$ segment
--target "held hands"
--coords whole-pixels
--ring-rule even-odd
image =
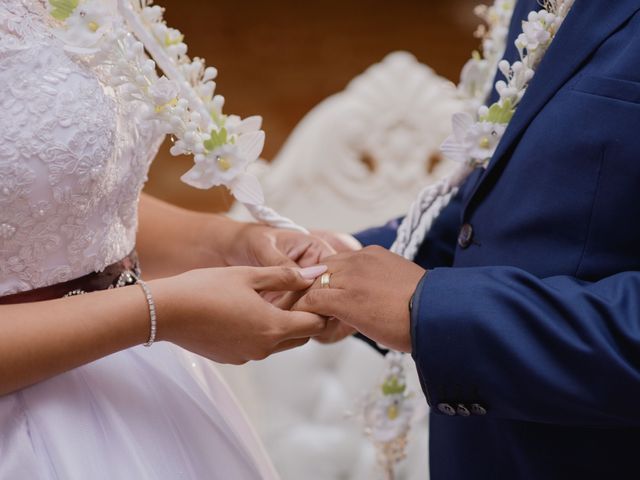
[[[324,259],[332,256],[337,253],[358,251],[362,249],[362,246],[356,238],[348,234],[334,232],[321,230],[311,231],[311,236],[307,235],[300,236],[300,234],[294,234],[289,240],[312,241],[323,245],[328,245],[330,249],[323,248],[316,263],[320,262],[324,263]],[[313,338],[319,343],[330,344],[338,342],[356,333],[354,328],[336,318],[330,317],[327,322],[327,328],[323,333]],[[288,292],[288,293],[275,299],[275,304],[284,309],[291,309],[304,294],[306,292]],[[283,233],[275,231],[275,235],[284,235]]]
[[[324,330],[313,335],[314,339],[322,343],[335,343],[358,331],[387,346],[402,351],[411,351],[409,314],[408,303],[419,281],[425,272],[422,268],[382,248],[370,247],[363,250],[358,241],[352,236],[323,231],[315,231],[310,235],[284,230],[280,230],[258,224],[236,224],[226,243],[222,245],[226,264],[233,265],[305,267],[322,263],[328,265],[331,275],[331,288],[319,290],[319,280],[305,296],[305,289],[272,289],[261,292],[264,298],[280,309],[312,312],[328,318]],[[290,342],[290,348],[298,345]]]
[[[280,309],[263,299],[259,293],[270,291],[302,291],[308,289],[316,277],[325,271],[326,267],[314,267],[304,270],[281,267],[261,268],[233,267],[194,270],[175,277],[153,281],[150,285],[158,308],[158,336],[160,340],[170,341],[198,354],[221,363],[242,364],[252,360],[261,360],[274,353],[303,345],[312,337],[325,333],[327,322],[323,317],[311,313],[286,311]]]
[[[363,250],[339,254],[323,260],[331,275],[328,288],[323,288],[318,279],[313,286],[297,303],[293,309],[298,311],[315,313],[327,317],[334,317],[359,331],[370,338],[390,348],[405,352],[411,352],[409,302],[425,270],[413,263],[380,247],[368,247]]]
[[[159,308],[159,335],[204,355],[222,362],[241,363],[305,343],[311,337],[325,343],[338,341],[354,333],[353,327],[333,318],[325,321],[314,315],[287,311],[298,301],[312,282],[290,276],[287,282],[272,280],[265,286],[256,279],[274,276],[273,269],[260,273],[261,269],[247,268],[222,269],[209,267],[241,266],[264,267],[282,266],[291,268],[317,265],[336,253],[358,251],[362,246],[351,236],[326,232],[315,232],[311,235],[271,228],[263,225],[238,223],[224,216],[189,212],[144,195],[141,201],[141,226],[138,239],[147,278],[159,278],[152,284]],[[290,321],[294,331],[287,330]],[[163,304],[169,311],[163,314]],[[228,330],[217,331],[220,326]]]
[[[285,230],[281,230],[258,224],[244,224],[238,229],[227,255],[227,263],[235,265],[272,266],[276,265],[305,267],[322,263],[325,258],[332,256],[339,252],[354,251],[362,248],[358,241],[350,235],[317,230],[310,235]],[[330,318],[323,333],[313,338],[320,343],[335,343],[355,333],[353,328],[334,318]],[[263,297],[281,309],[289,310],[303,295],[304,291],[292,292],[265,292]]]

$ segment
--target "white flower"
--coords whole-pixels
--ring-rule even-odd
[[[261,131],[262,121],[262,117],[258,116],[252,116],[242,120],[239,116],[231,115],[226,118],[225,127],[231,135],[243,135],[249,133]]]
[[[487,86],[488,70],[491,66],[487,60],[476,58],[472,58],[463,67],[458,88],[461,93],[467,98],[474,99],[485,96]]]
[[[157,5],[152,5],[145,7],[142,11],[142,18],[149,23],[154,23],[161,22],[163,17],[164,12],[163,8]]]
[[[415,397],[407,392],[404,358],[397,351],[389,354],[390,358],[385,359],[386,367],[385,377],[380,389],[366,399],[364,407],[364,421],[369,434],[376,443],[384,444],[405,438],[407,434],[416,411],[417,401]]]
[[[497,11],[499,15],[505,16],[509,19],[511,18],[511,14],[515,6],[515,0],[496,0],[493,8]]]
[[[143,11],[142,17],[159,43],[165,50],[170,57],[177,61],[187,53],[188,48],[184,41],[184,35],[178,30],[167,26],[162,17],[163,10],[152,7],[146,7]]]
[[[238,200],[245,203],[253,203],[258,204],[262,202],[263,198],[259,183],[252,177],[243,173],[248,165],[258,159],[263,149],[265,136],[263,131],[255,131],[234,137],[225,144],[206,154],[199,154],[195,156],[195,166],[182,176],[182,181],[197,188],[207,189],[220,185],[227,185]]]
[[[487,122],[476,122],[471,114],[465,113],[458,113],[453,116],[453,134],[447,138],[441,147],[443,154],[451,160],[475,166],[484,165],[491,159],[506,129],[506,125],[498,124]]]
[[[365,407],[365,420],[371,436],[376,443],[384,444],[405,436],[409,430],[416,406],[416,400],[413,398],[408,398],[403,394],[380,396],[370,400]]]
[[[516,43],[519,49],[526,49],[528,53],[532,53],[541,46],[546,46],[550,41],[552,37],[551,29],[555,27],[556,16],[552,13],[550,13],[545,10],[538,12],[531,12],[528,17],[527,21],[522,23],[523,33],[518,36]]]
[[[149,94],[158,112],[166,108],[177,104],[179,89],[177,85],[166,77],[162,75],[149,89]]]
[[[506,82],[502,80],[496,82],[495,88],[499,95],[502,103],[509,101],[512,105],[516,105],[523,97],[529,83],[535,74],[534,70],[526,66],[523,62],[518,61],[511,65],[507,60],[502,60],[498,65],[499,70],[506,78]]]
[[[63,35],[63,39],[66,43],[76,47],[90,49],[95,47],[112,28],[115,13],[108,3],[100,0],[85,0],[80,2],[73,12],[65,21],[65,31]]]

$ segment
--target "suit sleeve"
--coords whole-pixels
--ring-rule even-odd
[[[489,416],[535,422],[591,426],[640,426],[640,272],[625,272],[591,284],[566,275],[540,279],[520,269],[509,267],[479,267],[475,268],[441,268],[430,271],[421,281],[414,297],[411,323],[414,360],[417,364],[423,389],[435,411],[454,413],[447,405],[481,405]]]

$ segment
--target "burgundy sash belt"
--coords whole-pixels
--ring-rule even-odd
[[[0,298],[0,304],[14,304],[38,302],[57,299],[65,297],[125,286],[135,284],[140,276],[137,253],[134,251],[122,260],[107,267],[101,272],[95,272],[76,279],[46,287],[36,289],[6,296]]]

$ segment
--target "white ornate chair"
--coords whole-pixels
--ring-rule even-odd
[[[451,114],[461,108],[454,87],[408,53],[398,52],[390,55],[351,82],[346,90],[327,99],[311,111],[296,128],[275,161],[258,167],[268,204],[306,227],[351,232],[384,222],[405,212],[422,185],[447,174],[452,166],[438,156],[438,147],[449,131]],[[382,371],[383,359],[362,342],[350,339],[337,345],[323,346],[312,343],[300,349],[275,356],[265,361],[241,367],[222,367],[223,372],[247,410],[284,480],[331,480],[335,479],[368,480],[377,477],[374,452],[357,421],[345,415],[356,408],[358,400],[375,386]],[[409,457],[398,470],[398,478],[424,480],[427,470],[427,438],[425,415],[413,429]],[[239,207],[231,212],[237,218],[249,218]],[[416,378],[412,378],[414,390],[420,391]]]

